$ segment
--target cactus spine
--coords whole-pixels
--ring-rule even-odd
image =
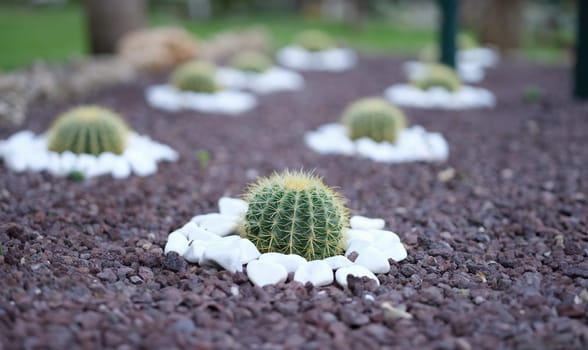
[[[188,91],[200,93],[211,93],[216,91],[220,88],[215,79],[216,68],[213,64],[203,61],[194,61],[192,62],[184,63],[173,72],[170,79],[170,83],[178,89],[184,91]]]
[[[405,128],[407,124],[406,119],[403,112],[382,98],[364,98],[351,104],[343,113],[342,122],[347,126],[350,138],[354,140],[364,137],[368,137],[377,142],[388,141],[386,142],[395,143],[401,130]]]
[[[308,51],[314,52],[327,50],[335,47],[334,40],[327,34],[321,31],[315,30],[306,30],[298,34],[295,39],[295,43],[302,47]]]
[[[426,90],[433,87],[442,87],[451,92],[459,90],[461,87],[461,81],[455,71],[449,67],[441,64],[429,64],[421,74],[412,78],[411,83],[415,86],[423,90]]]
[[[86,153],[96,155],[105,152],[110,152],[116,154],[121,154],[125,150],[128,131],[128,127],[119,115],[105,108],[96,106],[80,106],[72,109],[59,116],[55,121],[49,130],[48,135],[49,150],[60,153],[70,151],[76,154]]]
[[[278,252],[286,254],[297,254],[313,261],[342,253],[342,229],[348,225],[348,211],[343,204],[344,200],[340,195],[324,184],[320,178],[307,173],[286,171],[280,174],[275,174],[268,178],[258,179],[257,183],[250,185],[244,199],[250,204],[245,215],[244,226],[245,236],[254,243],[260,252]]]
[[[261,73],[269,69],[273,64],[271,59],[266,55],[258,51],[244,51],[235,56],[231,61],[231,65],[235,68],[246,72]]]

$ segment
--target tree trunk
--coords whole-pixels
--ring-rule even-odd
[[[124,35],[130,32],[144,27],[145,21],[144,15],[145,5],[145,0],[84,0],[87,25],[89,40],[89,48],[92,54],[114,53],[118,42]]]
[[[471,26],[479,35],[481,42],[494,45],[503,52],[519,48],[520,44],[522,26],[523,18],[524,0],[465,0],[462,13],[465,26]]]

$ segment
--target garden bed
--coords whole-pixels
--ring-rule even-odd
[[[144,88],[164,80],[148,76],[135,83],[110,88],[87,98],[65,104],[36,104],[22,129],[43,132],[58,112],[81,102],[101,103],[129,117],[134,129],[176,149],[181,157],[177,163],[162,163],[155,175],[117,180],[104,176],[77,182],[43,173],[13,173],[0,164],[0,239],[4,253],[0,258],[0,343],[6,348],[115,348],[127,343],[130,347],[277,348],[431,348],[454,349],[541,348],[582,349],[588,347],[588,266],[586,259],[588,244],[588,163],[588,105],[569,100],[569,69],[532,67],[508,61],[493,69],[481,85],[496,94],[496,108],[459,111],[405,109],[410,122],[444,135],[452,151],[446,163],[383,164],[360,158],[316,154],[304,145],[304,132],[335,121],[344,107],[357,98],[382,94],[387,86],[404,80],[400,59],[362,57],[354,69],[341,73],[305,73],[305,90],[260,96],[256,109],[244,113],[244,118],[213,118],[191,110],[171,114],[150,108],[144,101]],[[167,235],[195,215],[214,211],[220,196],[238,196],[255,177],[283,169],[313,169],[347,198],[353,214],[383,218],[408,248],[408,258],[392,265],[389,273],[378,275],[380,286],[371,281],[351,280],[347,290],[335,285],[316,288],[291,282],[260,288],[253,286],[244,273],[233,274],[214,267],[187,264],[182,257],[162,255]],[[524,89],[531,84],[543,87],[545,98],[535,104],[523,101]],[[18,129],[0,129],[0,140],[8,137]]]

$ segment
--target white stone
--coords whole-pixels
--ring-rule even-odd
[[[473,49],[462,50],[458,51],[457,56],[457,61],[461,63],[465,63],[474,64],[486,68],[495,66],[499,62],[499,57],[498,53],[494,50],[489,48],[483,47],[471,48]]]
[[[286,281],[288,275],[288,271],[281,265],[270,261],[254,260],[247,264],[247,273],[249,280],[256,286],[261,287],[268,285],[280,283]]]
[[[335,278],[338,284],[343,287],[348,287],[347,280],[347,275],[351,275],[355,277],[367,277],[376,281],[378,286],[380,284],[378,279],[376,277],[371,271],[364,267],[359,265],[352,265],[354,266],[345,267],[338,269],[335,274]]]
[[[225,197],[221,197],[218,202],[218,206],[219,208],[220,214],[230,216],[235,216],[239,217],[245,214],[248,208],[248,204],[243,200],[236,198]]]
[[[304,140],[308,147],[320,154],[340,154],[350,156],[354,155],[367,158],[377,162],[394,163],[399,163],[413,161],[445,161],[449,155],[449,147],[443,136],[437,133],[428,132],[421,127],[417,125],[402,130],[395,144],[387,142],[376,142],[367,138],[362,138],[355,140],[350,140],[346,127],[341,124],[328,124],[320,127],[316,130],[305,133]]]
[[[200,264],[203,260],[204,252],[209,242],[209,241],[196,240],[192,240],[189,244],[189,248],[187,250],[183,255],[186,260],[191,263],[196,263]]]
[[[201,227],[193,221],[188,222],[190,225],[186,231],[188,236],[187,236],[189,240],[212,241],[221,239],[220,236]],[[184,227],[188,226],[187,223]]]
[[[288,254],[288,255],[280,253],[272,252],[260,254],[259,261],[267,261],[278,264],[284,267],[288,273],[295,272],[299,266],[307,262],[307,261],[304,257],[294,254]]]
[[[451,109],[451,110],[475,108],[492,108],[496,104],[494,95],[486,89],[464,85],[457,91],[451,92],[439,87],[432,88],[427,90],[422,90],[410,84],[397,84],[391,86],[385,90],[384,94],[386,98],[396,105],[409,107],[426,108]]]
[[[260,73],[239,71],[233,68],[225,67],[217,69],[217,80],[224,86],[237,89],[247,89],[260,94],[266,94],[279,91],[292,91],[301,89],[304,85],[304,78],[296,72],[278,67],[272,67],[264,72]]]
[[[378,218],[370,218],[362,216],[356,215],[350,218],[350,225],[352,229],[383,229],[385,225],[385,220]]]
[[[464,82],[469,83],[477,83],[483,80],[485,75],[484,66],[474,62],[468,61],[459,61],[457,65],[457,74]],[[415,61],[408,61],[403,64],[403,69],[405,73],[408,80],[411,80],[425,73],[426,70],[429,63],[425,62]]]
[[[352,263],[347,257],[340,255],[336,255],[338,256],[334,256],[323,259],[324,262],[327,263],[332,270],[336,270],[340,268],[349,266],[353,265],[353,261]]]
[[[390,271],[390,266],[387,258],[385,254],[379,249],[375,247],[371,246],[366,246],[358,251],[358,256],[354,263],[357,265],[364,266],[369,270],[374,273],[386,273]]]
[[[276,55],[277,61],[282,65],[292,69],[307,71],[324,71],[339,72],[351,69],[357,63],[357,56],[353,50],[342,48],[335,48],[317,52],[310,52],[299,46],[289,46],[279,50]]]
[[[241,264],[246,264],[253,260],[258,259],[261,254],[253,243],[247,239],[244,238],[239,240],[237,244],[240,250],[240,260]]]
[[[193,110],[206,113],[223,114],[231,116],[236,116],[245,112],[253,108],[257,105],[257,101],[254,95],[240,91],[226,90],[222,90],[212,93],[198,93],[186,91],[180,91],[169,85],[157,85],[149,87],[146,91],[145,97],[149,105],[155,108],[173,112],[184,109]]]
[[[345,256],[349,256],[352,252],[358,252],[363,249],[367,247],[371,246],[371,243],[368,241],[355,239],[348,242],[347,243],[346,251]]]
[[[178,156],[176,152],[168,146],[160,144],[147,137],[138,135],[134,133],[130,133],[127,147],[122,155],[117,155],[107,152],[96,156],[89,154],[77,154],[67,151],[60,154],[48,150],[46,134],[35,136],[31,131],[16,133],[3,143],[0,149],[0,155],[7,167],[14,171],[23,171],[28,170],[37,172],[45,170],[56,176],[65,176],[75,171],[81,172],[85,178],[89,178],[109,174],[116,178],[126,178],[134,171],[136,175],[143,176],[153,174],[157,169],[156,163],[161,160],[172,161],[177,160]]]
[[[211,261],[219,265],[225,269],[233,273],[238,271],[242,271],[241,255],[241,251],[238,245],[233,242],[229,243],[223,242],[214,242],[206,245],[201,262],[209,262]]]
[[[168,239],[164,249],[164,254],[171,252],[175,252],[181,256],[185,254],[188,249],[188,240],[182,233],[172,232],[168,237]]]
[[[310,282],[314,287],[323,286],[331,284],[334,280],[333,271],[329,264],[324,261],[320,260],[316,260],[301,264],[295,272],[294,277],[294,281],[300,282],[304,284]]]
[[[401,242],[397,242],[397,243],[391,246],[381,249],[382,253],[388,258],[392,259],[397,262],[404,260],[407,256],[407,251],[403,244]]]
[[[212,213],[210,214],[206,214],[194,216],[191,220],[198,225],[206,230],[216,234],[220,236],[225,236],[229,234],[234,232],[237,228],[238,224],[238,218],[217,213]]]
[[[372,232],[369,231],[371,230],[353,229],[347,229],[343,231],[343,235],[348,245],[354,240],[360,240],[372,243],[374,241],[374,237]]]

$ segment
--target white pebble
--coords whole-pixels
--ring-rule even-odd
[[[245,214],[248,208],[248,204],[243,200],[237,198],[223,197],[219,199],[218,203],[220,214],[230,216],[235,216],[239,217]]]
[[[164,249],[164,254],[171,252],[175,252],[181,256],[185,254],[188,249],[188,240],[182,233],[172,232],[168,237],[168,239]]]
[[[356,216],[351,217],[350,221],[350,225],[352,229],[383,229],[385,225],[385,220],[378,218],[370,218],[356,215]]]
[[[345,256],[349,256],[352,252],[358,252],[362,249],[367,248],[365,247],[371,246],[371,243],[367,241],[363,240],[354,239],[354,240],[349,241],[347,245]]]
[[[228,243],[220,242],[222,243],[211,243],[205,247],[202,262],[209,262],[211,261],[219,265],[225,269],[233,273],[238,271],[242,271],[241,257],[240,256],[241,251],[237,245],[233,243],[226,244]]]
[[[390,247],[383,249],[382,248],[382,253],[387,257],[385,258],[390,258],[397,262],[404,260],[407,256],[407,251],[403,244],[399,242],[394,245]]]
[[[363,266],[357,265],[341,268],[335,272],[335,278],[338,284],[343,287],[348,287],[347,280],[347,275],[351,275],[355,277],[367,277],[376,281],[378,286],[380,284],[379,281],[373,273]]]
[[[390,266],[387,258],[385,254],[380,250],[372,246],[368,246],[364,248],[359,250],[358,253],[359,254],[355,261],[355,264],[366,267],[369,270],[374,273],[386,273],[390,271]]]
[[[295,272],[299,266],[307,262],[307,261],[304,257],[294,254],[288,254],[288,255],[280,253],[272,252],[260,254],[259,261],[266,261],[278,264],[284,267],[288,273]]]
[[[237,243],[240,250],[240,258],[241,264],[246,264],[253,260],[258,259],[260,255],[260,253],[256,247],[252,242],[247,239],[242,238]]]
[[[288,275],[288,271],[281,265],[270,261],[254,260],[247,264],[247,274],[249,279],[255,286],[262,287],[266,285],[275,284],[280,283],[286,281]]]
[[[191,240],[189,246],[189,247],[183,256],[188,262],[193,263],[201,263],[203,259],[204,252],[207,245],[207,241],[195,240]]]
[[[340,255],[336,255],[338,256],[334,256],[323,259],[324,262],[327,263],[332,270],[336,270],[340,268],[349,266],[353,265],[353,261],[352,263],[347,257]]]
[[[225,236],[235,231],[238,225],[238,218],[217,213],[207,214],[194,216],[191,220],[197,224],[201,227],[207,230],[220,236]]]
[[[333,275],[333,271],[329,265],[325,262],[321,260],[317,260],[315,261],[311,261],[304,264],[301,264],[295,272],[294,277],[294,281],[300,282],[304,284],[308,282],[317,287],[331,284],[334,279]]]
[[[202,228],[192,221],[188,223],[192,225],[187,229],[188,238],[189,240],[193,240],[212,241],[222,239],[217,234],[213,233]],[[184,229],[183,227],[182,230]]]

